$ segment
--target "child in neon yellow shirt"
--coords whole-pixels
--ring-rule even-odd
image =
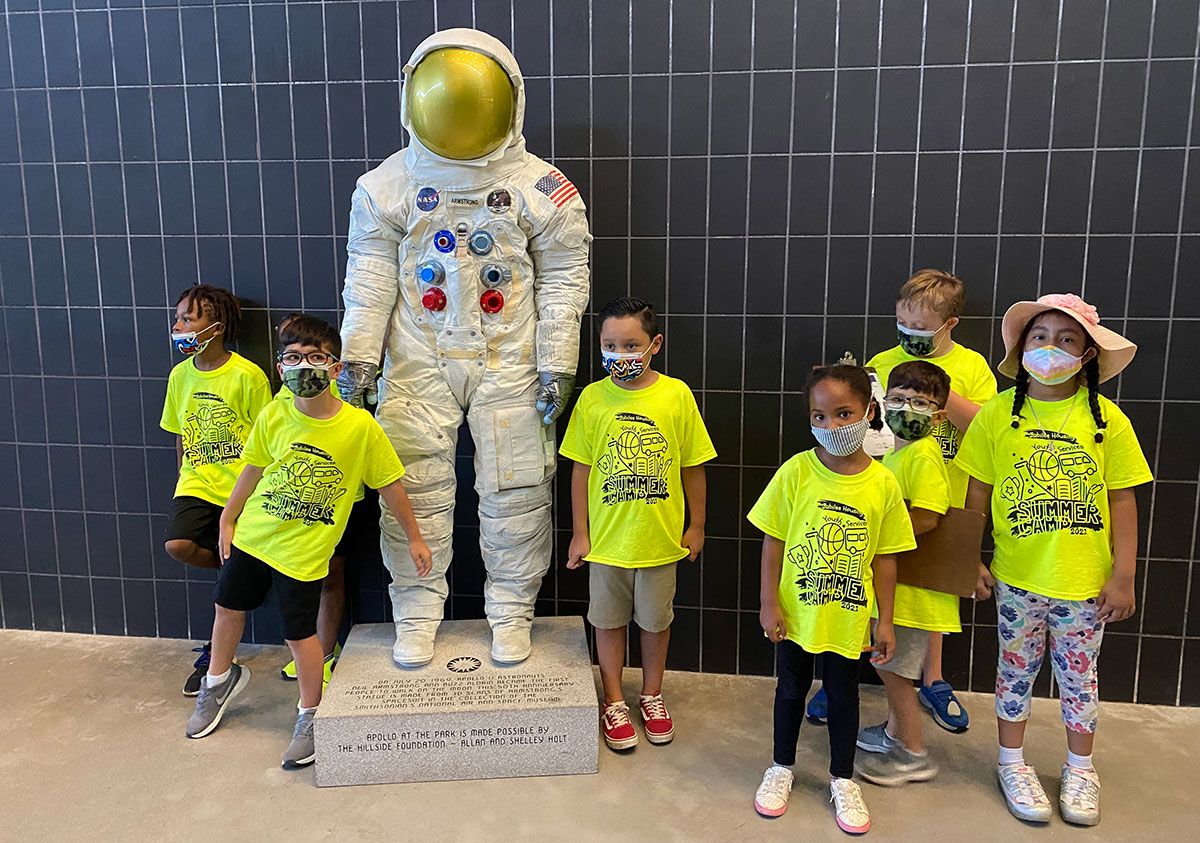
[[[245,463],[241,452],[255,420],[270,400],[270,384],[264,372],[255,364],[224,347],[227,340],[236,337],[242,318],[237,298],[224,289],[197,284],[183,291],[177,298],[172,336],[173,345],[187,358],[171,370],[159,427],[175,435],[178,464],[178,477],[165,537],[165,550],[175,559],[196,568],[215,570],[220,567],[217,551],[219,517]],[[204,644],[182,691],[187,696],[197,696],[209,664],[211,644]]]
[[[792,769],[807,691],[812,684],[814,655],[823,654],[823,681],[829,702],[830,789],[838,826],[850,833],[866,833],[871,822],[858,785],[852,779],[859,721],[858,664],[873,609],[878,606],[874,663],[889,662],[894,648],[893,605],[896,571],[895,554],[916,547],[913,531],[896,478],[861,449],[868,425],[880,425],[867,371],[856,366],[836,365],[814,370],[807,383],[811,428],[819,447],[795,455],[778,470],[747,517],[763,534],[760,621],[768,638],[776,644],[778,680],[774,712],[774,764],[768,768],[754,800],[758,813],[776,818],[785,811],[793,780]]]
[[[1133,357],[1137,346],[1101,325],[1096,309],[1074,295],[1052,295],[1013,305],[1003,318],[1002,333],[1007,354],[998,371],[1016,380],[1016,386],[986,403],[968,430],[957,460],[970,477],[967,508],[991,512],[995,548],[991,570],[981,569],[977,598],[996,592],[1000,654],[996,688],[996,710],[1000,743],[998,775],[1010,812],[1024,821],[1049,822],[1052,808],[1034,770],[1024,762],[1023,741],[1033,683],[1042,662],[1048,633],[1068,745],[1067,763],[1061,769],[1060,812],[1066,821],[1089,826],[1099,822],[1099,780],[1092,763],[1098,700],[1097,661],[1105,624],[1122,620],[1133,614],[1138,521],[1134,488],[1153,479],[1129,419],[1098,390],[1099,384],[1117,375]]]
[[[639,625],[644,682],[639,705],[648,741],[659,745],[672,741],[675,727],[661,695],[673,610],[678,560],[695,560],[703,548],[706,498],[704,463],[717,456],[688,385],[653,370],[649,363],[664,343],[653,307],[640,298],[616,298],[597,313],[602,356],[609,377],[585,387],[575,407],[559,453],[575,461],[571,484],[573,532],[567,565],[571,570],[589,562],[589,622],[595,627],[598,658],[605,697],[601,726],[606,743],[613,749],[627,749],[638,743],[621,687],[628,624],[633,619]],[[685,531],[685,502],[689,521]]]
[[[216,587],[211,663],[186,732],[189,738],[203,738],[216,729],[228,705],[245,687],[251,675],[247,667],[231,662],[248,612],[262,605],[269,591],[275,590],[282,618],[283,636],[293,654],[301,696],[299,716],[283,761],[284,769],[294,769],[314,761],[312,722],[322,691],[322,648],[315,629],[322,582],[333,550],[345,530],[354,491],[363,483],[377,490],[408,536],[412,558],[420,577],[429,572],[432,562],[400,480],[405,471],[382,429],[368,412],[343,403],[329,387],[340,371],[341,340],[335,328],[320,319],[300,315],[282,330],[279,371],[294,400],[273,402],[258,418],[245,447],[246,465],[221,516],[219,548],[223,563]]]
[[[945,371],[951,378],[951,395],[945,408],[945,416],[934,429],[933,435],[941,447],[951,483],[951,506],[962,507],[966,499],[967,476],[956,467],[954,461],[965,431],[982,404],[996,395],[997,385],[986,359],[979,353],[956,342],[951,336],[965,307],[965,289],[961,279],[943,270],[923,269],[908,279],[901,288],[896,301],[898,345],[873,356],[867,365],[875,370],[882,384],[886,384],[892,368],[904,362],[927,360]],[[942,728],[954,732],[964,732],[969,724],[969,717],[942,674],[942,634],[930,633],[929,647],[923,668],[918,699]]]
[[[958,597],[898,583],[894,599],[895,654],[889,663],[875,666],[888,694],[888,718],[884,723],[859,730],[856,769],[863,778],[876,784],[892,786],[932,779],[938,773],[923,744],[920,707],[913,682],[921,678],[931,633],[960,632]],[[902,363],[890,371],[884,404],[885,421],[894,436],[895,448],[883,457],[883,463],[897,478],[916,537],[933,530],[950,507],[950,483],[941,448],[932,431],[944,418],[950,390],[950,378],[941,368],[925,360]]]

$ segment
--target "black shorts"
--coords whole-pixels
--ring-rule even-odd
[[[181,496],[173,499],[172,511],[166,529],[165,540],[190,540],[200,547],[216,552],[219,538],[219,521],[223,507],[197,497]]]
[[[237,611],[251,611],[263,605],[269,592],[274,589],[281,614],[283,638],[295,642],[316,635],[316,625],[323,580],[302,581],[291,578],[235,546],[219,572],[213,602],[224,608]]]

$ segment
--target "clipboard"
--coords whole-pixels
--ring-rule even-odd
[[[973,597],[981,556],[981,546],[987,518],[983,513],[952,507],[940,519],[936,528],[918,538],[918,548],[897,555],[897,582],[962,597]]]

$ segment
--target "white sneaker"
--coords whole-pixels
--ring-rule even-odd
[[[851,834],[864,834],[870,829],[870,816],[858,783],[846,778],[832,778],[830,784],[831,800],[834,804],[837,824],[844,831]]]
[[[786,811],[788,799],[793,785],[794,776],[792,771],[786,767],[774,765],[766,770],[761,784],[757,791],[754,804],[757,812],[761,815],[768,817],[779,817]]]
[[[1034,822],[1050,822],[1052,810],[1047,796],[1033,768],[1027,765],[1004,765],[998,767],[998,779],[1010,813],[1019,819]]]
[[[1100,820],[1099,799],[1100,782],[1096,770],[1085,770],[1064,764],[1062,770],[1060,798],[1060,812],[1064,820],[1074,824],[1090,826],[1098,824]]]

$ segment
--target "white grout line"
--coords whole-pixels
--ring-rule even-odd
[[[1082,270],[1079,296],[1086,299],[1089,259],[1095,191],[1095,181],[1099,143],[1101,109],[1103,100],[1104,73],[1110,12],[1110,0],[1104,0],[1104,12],[1102,28],[1096,101],[1089,179],[1088,202],[1085,225],[1084,248],[1082,259]],[[1134,221],[1131,227],[1136,228],[1136,203],[1134,209]],[[1133,247],[1131,242],[1130,246],[1131,254]]]
[[[914,162],[912,188],[912,206],[910,226],[911,233],[908,272],[915,268],[915,258],[919,185],[921,152],[921,136],[923,121],[924,87],[926,70],[928,15],[928,0],[924,0],[922,5],[921,46],[921,59],[919,69],[914,152],[913,157]]]
[[[1042,237],[1039,247],[1038,274],[1036,291],[1038,296],[1042,295],[1045,252],[1045,239],[1051,176],[1051,165],[1053,158],[1053,145],[1057,94],[1056,87],[1059,76],[1059,60],[1062,37],[1064,0],[1058,0],[1058,7],[1055,46],[1055,61],[1052,74],[1046,159],[1044,170],[1044,179],[1041,224]]]
[[[1145,82],[1139,132],[1139,149],[1133,201],[1133,207],[1137,209],[1141,191],[1142,160],[1147,120],[1154,37],[1154,27],[1157,11],[1157,0],[1152,0],[1149,27],[1149,39],[1146,52],[1145,67]],[[1177,278],[1173,278],[1171,303],[1169,308],[1164,343],[1164,356],[1166,360],[1161,377],[1159,394],[1160,400],[1157,428],[1155,434],[1155,454],[1153,474],[1157,479],[1162,458],[1162,433],[1165,404],[1162,400],[1166,393],[1170,349],[1172,336],[1172,324],[1169,317],[1173,316]],[[1145,609],[1144,604],[1149,568],[1147,563],[1141,572],[1143,606],[1138,615],[1138,640],[1135,665],[1133,702],[1137,703],[1141,672],[1142,634],[1144,629]],[[1151,555],[1157,499],[1158,483],[1153,482],[1150,491],[1150,511],[1147,521],[1146,550],[1147,556]],[[1136,222],[1136,212],[1131,221],[1129,260],[1127,266],[1127,278],[1132,278]],[[1129,319],[1129,308],[1132,283],[1127,281],[1122,325],[1127,327]],[[1195,104],[1195,67],[1193,63],[1192,108]],[[1118,381],[1117,394],[1119,400],[1124,378]],[[1189,111],[1189,130],[1192,122],[1192,112]]]
[[[882,48],[885,7],[883,0],[879,0],[876,39],[876,50],[872,145],[871,174],[869,196],[867,247],[864,298],[863,337],[859,360],[864,366],[870,358],[868,348],[871,306],[871,283],[874,254],[873,246],[874,240],[875,207],[877,191],[877,176],[879,124]]]
[[[1171,305],[1173,311],[1179,272],[1179,258],[1182,242],[1183,224],[1188,182],[1189,153],[1185,150],[1182,171],[1183,182],[1181,186],[1178,220],[1178,233],[1176,237],[1173,270]],[[1189,564],[1187,569],[1182,620],[1184,625],[1181,631],[1185,638],[1188,625],[1195,564]],[[1198,63],[1194,60],[1193,64],[1189,104],[1187,138],[1191,137],[1194,124],[1197,83]],[[1186,645],[1185,641],[1181,641],[1175,704],[1182,705],[1183,680],[1185,665]],[[1198,524],[1200,524],[1200,495],[1198,495],[1196,508],[1193,514],[1192,533],[1190,550],[1194,562]],[[1200,57],[1200,21],[1198,19],[1194,44],[1194,53]]]

